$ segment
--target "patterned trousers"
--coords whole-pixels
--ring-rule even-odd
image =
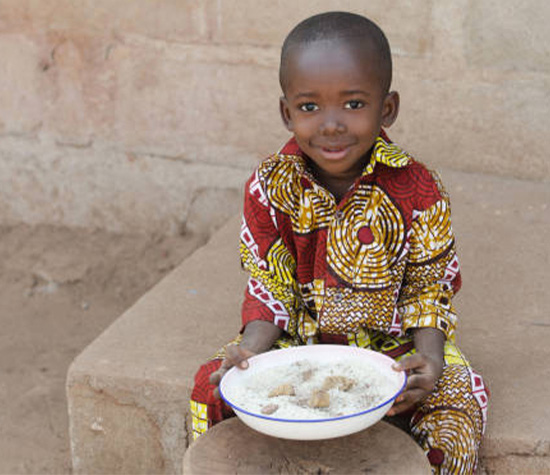
[[[407,429],[410,434],[424,450],[435,474],[473,474],[477,468],[479,447],[486,423],[488,398],[488,391],[481,376],[475,372],[457,347],[448,340],[445,345],[445,366],[433,392],[414,410],[406,415]],[[214,424],[234,415],[231,409],[222,401],[213,396],[214,386],[209,383],[209,375],[218,369],[225,353],[225,346],[208,362],[200,368],[195,377],[195,385],[190,400],[192,420],[193,438],[197,438]],[[327,338],[326,343],[346,343],[380,352],[398,360],[415,352],[414,346],[411,339],[406,337],[394,337],[378,332],[366,332],[345,337]],[[294,345],[289,340],[283,339],[277,341],[274,350]],[[230,343],[239,342],[239,338]]]

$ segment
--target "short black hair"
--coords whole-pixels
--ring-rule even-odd
[[[348,12],[334,11],[314,15],[304,20],[294,27],[285,39],[282,47],[279,74],[279,78],[282,90],[284,91],[286,68],[289,51],[294,47],[322,40],[328,40],[337,39],[348,40],[371,49],[376,55],[381,83],[385,91],[389,91],[392,78],[392,65],[391,52],[388,40],[382,30],[371,20],[363,16]]]

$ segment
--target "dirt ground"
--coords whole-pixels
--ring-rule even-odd
[[[190,236],[163,238],[122,235],[44,226],[0,227],[0,474],[66,474],[71,473],[65,388],[67,370],[73,359],[130,305],[202,243],[202,239]]]

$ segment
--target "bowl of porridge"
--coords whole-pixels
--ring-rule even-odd
[[[397,396],[404,390],[406,383],[406,373],[392,370],[393,359],[377,352],[350,346],[324,344],[296,347],[270,351],[250,358],[248,369],[231,368],[223,377],[219,387],[221,396],[243,422],[257,431],[280,438],[302,440],[320,440],[348,435],[362,430],[376,423],[388,412]]]

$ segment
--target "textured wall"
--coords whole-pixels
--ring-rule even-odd
[[[123,231],[174,233],[186,228],[202,232],[239,208],[241,186],[258,159],[273,151],[288,137],[279,120],[277,69],[280,43],[292,25],[310,14],[333,9],[345,9],[365,14],[378,22],[390,38],[395,60],[395,84],[402,96],[401,116],[389,134],[418,158],[432,165],[550,182],[549,135],[550,32],[544,20],[550,16],[550,4],[543,0],[529,0],[519,3],[508,0],[393,0],[391,10],[386,1],[340,0],[279,1],[255,0],[0,0],[0,223],[19,222],[60,224]]]

